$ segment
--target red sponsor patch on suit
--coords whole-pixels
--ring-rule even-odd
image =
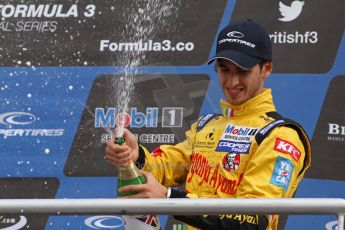
[[[227,171],[231,172],[236,171],[240,164],[240,154],[237,154],[227,153],[224,157],[222,161],[223,168]]]
[[[155,157],[159,157],[162,156],[162,152],[163,153],[161,149],[158,147],[156,148],[155,148],[151,154],[151,155]]]
[[[276,138],[275,147],[274,145],[274,150],[290,155],[297,163],[299,159],[301,155],[301,154],[300,150],[294,145],[290,142],[279,138]]]

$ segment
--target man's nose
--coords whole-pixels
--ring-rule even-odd
[[[239,82],[240,80],[238,75],[233,73],[228,73],[227,77],[226,78],[226,83],[227,85],[232,87],[236,86]]]

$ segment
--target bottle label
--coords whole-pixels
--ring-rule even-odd
[[[138,176],[138,177],[131,179],[126,180],[118,179],[118,188],[129,185],[144,184],[146,183],[146,181],[145,177],[141,176]],[[118,192],[118,196],[120,197],[125,196],[132,195],[136,194],[136,192]]]
[[[120,169],[119,167],[118,173],[118,177],[124,179],[129,179],[136,178],[141,175],[137,173],[137,171],[129,169]]]

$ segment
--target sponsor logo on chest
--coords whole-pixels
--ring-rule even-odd
[[[221,152],[226,152],[235,153],[239,154],[248,153],[252,142],[254,138],[256,133],[258,132],[258,128],[249,127],[233,125],[234,124],[228,124],[224,130],[219,141],[216,151]]]
[[[218,163],[210,162],[208,158],[199,153],[193,153],[191,159],[191,166],[187,177],[186,184],[192,183],[196,183],[192,181],[198,181],[197,186],[204,186],[206,184],[214,188],[218,192],[227,194],[232,195],[236,194],[239,185],[243,177],[243,173],[239,174],[237,177],[233,178],[229,177],[229,175],[225,175],[222,168],[222,165]],[[233,159],[236,160],[232,163],[237,164],[230,170],[224,169],[227,171],[233,170],[239,166],[239,159]],[[232,165],[231,163],[228,165]]]
[[[232,172],[236,170],[237,170],[240,165],[241,157],[242,156],[238,154],[228,153],[223,157],[222,164],[223,168],[227,171]]]

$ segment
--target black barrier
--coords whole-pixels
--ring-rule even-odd
[[[58,189],[59,185],[59,180],[56,178],[0,178],[0,199],[27,199],[42,198],[40,199],[49,198],[54,198]],[[45,229],[45,226],[48,219],[48,215],[44,215],[26,214],[19,215],[2,213],[0,219],[0,229],[32,229],[41,230]]]

